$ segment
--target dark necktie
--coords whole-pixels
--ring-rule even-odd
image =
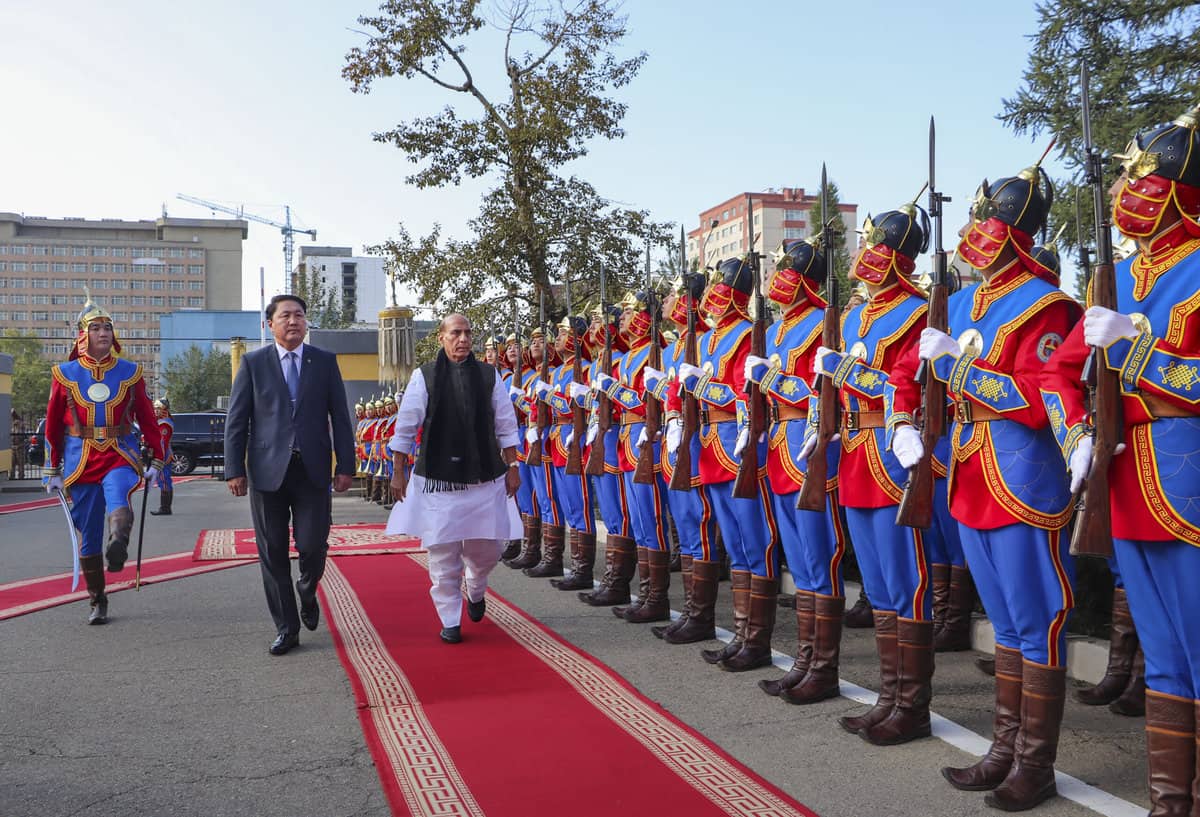
[[[299,377],[297,361],[297,354],[294,352],[289,352],[284,356],[287,360],[287,364],[284,368],[285,379],[290,396],[292,412],[294,414],[298,393]]]

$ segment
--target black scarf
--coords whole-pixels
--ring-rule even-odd
[[[441,349],[435,361],[420,367],[428,390],[427,408],[415,472],[425,478],[424,492],[461,491],[472,485],[493,481],[504,474],[505,469],[495,432],[492,396],[496,373],[492,367],[481,363],[471,354],[461,363],[453,363]]]

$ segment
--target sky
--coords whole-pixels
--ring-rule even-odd
[[[0,210],[47,217],[154,219],[166,208],[171,217],[209,217],[210,211],[175,199],[180,192],[281,221],[287,204],[297,226],[317,230],[317,242],[297,235],[297,244],[365,246],[385,241],[401,223],[416,237],[440,222],[445,234],[463,236],[489,179],[454,188],[419,190],[404,181],[415,167],[397,148],[375,142],[371,134],[449,104],[474,117],[473,101],[418,79],[379,79],[370,94],[355,94],[340,74],[348,49],[366,41],[355,18],[378,12],[378,0],[207,0],[202,4],[136,0],[6,0],[6,21],[0,29],[0,75],[5,76],[5,125],[0,131]],[[859,218],[911,201],[926,179],[928,117],[938,121],[938,186],[954,200],[946,207],[945,242],[950,250],[980,179],[1014,175],[1040,157],[1050,135],[1016,137],[995,118],[1019,87],[1037,17],[1032,0],[985,5],[935,0],[898,7],[894,2],[818,3],[801,0],[625,0],[629,33],[620,53],[649,55],[638,77],[615,95],[628,105],[623,140],[591,143],[589,155],[565,169],[589,180],[611,201],[650,211],[652,218],[698,226],[699,212],[736,194],[776,187],[817,188],[822,161],[845,200],[859,205]],[[277,228],[251,222],[243,258],[243,307],[259,308],[258,267],[266,269],[267,297],[283,288],[282,241]],[[485,93],[503,95],[502,68],[487,30],[478,43],[468,41],[466,58]]]

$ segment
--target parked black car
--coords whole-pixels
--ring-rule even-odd
[[[174,457],[171,464],[172,474],[179,476],[191,473],[201,461],[218,460],[223,464],[225,422],[226,416],[224,412],[195,412],[173,414],[174,430],[171,445]]]
[[[43,417],[40,421],[35,432],[28,439],[26,451],[26,463],[31,466],[42,467],[44,464],[45,453],[44,444],[44,436],[46,420]]]

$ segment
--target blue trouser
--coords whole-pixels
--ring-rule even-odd
[[[772,494],[781,543],[796,589],[834,597],[843,597],[842,566],[846,545],[845,527],[835,490],[828,493],[828,508],[824,511],[797,510],[796,503],[799,491],[781,495]]]
[[[574,530],[591,534],[595,534],[595,525],[590,478],[584,474],[576,475],[567,475],[565,467],[553,466],[553,476],[556,490],[567,526]]]
[[[847,527],[854,545],[864,586],[874,609],[896,612],[900,617],[919,621],[931,620],[931,604],[926,539],[931,533],[895,524],[896,505],[889,505],[879,508],[864,508],[844,507]]]
[[[771,500],[765,479],[760,479],[760,494],[758,498],[746,499],[734,498],[732,494],[733,482],[716,483],[705,486],[731,562],[731,569],[749,571],[754,575],[772,579],[778,577],[779,563],[779,550],[774,529],[774,514],[769,512]]]
[[[655,474],[655,482],[651,484],[642,484],[634,481],[634,471],[622,472],[622,476],[633,536],[638,546],[656,550],[669,550],[669,543],[665,534],[664,525],[666,508],[665,499],[666,488],[659,474]]]
[[[559,525],[563,524],[561,511],[558,499],[554,491],[552,473],[553,467],[548,456],[544,457],[541,466],[531,468],[533,488],[536,497],[542,524],[547,525]]]
[[[1120,589],[1124,589],[1125,585],[1115,555],[1107,558],[1107,563],[1114,580],[1114,588]]]
[[[169,492],[173,492],[173,481],[172,474],[169,462],[167,462],[160,471],[155,481],[156,486],[160,491]]]
[[[1020,652],[1027,661],[1054,667],[1064,666],[1066,659],[1065,637],[1067,621],[1073,607],[1074,560],[1069,554],[1069,542],[1061,530],[1049,531],[1024,524],[1014,524],[990,530],[979,530],[960,524],[961,539],[975,585],[995,631],[995,643]]]
[[[125,465],[115,468],[108,472],[99,483],[73,483],[69,489],[72,502],[71,515],[75,526],[81,534],[80,557],[103,555],[106,515],[120,508],[126,507],[131,508],[131,498],[141,482],[140,477],[133,467]]]
[[[1154,691],[1190,699],[1200,699],[1200,606],[1195,603],[1196,582],[1200,574],[1200,548],[1182,541],[1151,541],[1114,539],[1114,551],[1124,583],[1131,612],[1145,658],[1146,685]]]
[[[600,513],[609,534],[627,537],[631,535],[631,527],[629,523],[624,488],[624,483],[620,473],[610,473],[606,470],[604,474],[594,478],[593,482],[598,499]]]
[[[950,514],[948,495],[948,479],[935,477],[931,534],[926,536],[930,564],[938,564],[964,568],[967,563],[964,556],[963,546],[960,539],[959,524]]]
[[[674,520],[680,544],[680,552],[697,560],[714,561],[715,520],[703,486],[699,486],[687,491],[666,490],[666,499],[671,515]]]
[[[534,490],[533,485],[534,477],[533,470],[524,462],[518,460],[518,468],[520,483],[516,495],[516,499],[519,511],[523,514],[531,516],[538,516],[538,509],[534,501]]]

